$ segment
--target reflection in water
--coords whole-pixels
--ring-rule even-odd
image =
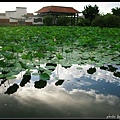
[[[74,65],[69,68],[65,68],[61,66],[59,66],[59,79],[56,79],[58,73],[58,69],[57,68],[53,71],[51,77],[50,75],[50,80],[45,81],[44,83],[40,80],[39,76],[31,76],[31,81],[26,83],[24,87],[20,86],[21,79],[21,75],[17,76],[17,79],[10,82],[11,84],[15,84],[19,85],[19,87],[15,93],[10,95],[3,94],[6,89],[4,86],[1,86],[0,89],[1,102],[0,103],[0,118],[7,118],[5,117],[12,118],[46,118],[106,118],[109,114],[116,115],[120,115],[119,110],[120,112],[120,97],[119,93],[120,89],[120,79],[119,77],[115,77],[111,71],[106,71],[99,68],[96,68],[96,72],[92,74],[87,74],[87,70],[93,66],[87,65],[83,66],[75,65]],[[61,85],[56,86],[57,81],[59,84]],[[59,80],[65,80],[59,83]],[[78,67],[80,67],[83,69],[78,69]],[[38,89],[38,88],[42,88],[43,89]]]
[[[64,80],[58,80],[55,84],[56,86],[61,85],[62,85],[62,82],[63,84]]]
[[[12,94],[16,92],[19,87],[16,83],[14,84],[8,88],[6,92],[4,93],[7,94]]]
[[[115,71],[113,75],[120,78],[120,72],[119,71]]]
[[[21,87],[26,86],[24,85],[28,82],[30,82],[31,77],[30,73],[28,74],[27,75],[27,71],[23,76],[21,83],[20,81],[20,85]]]
[[[1,80],[0,87],[3,83],[4,84],[4,88],[5,86],[6,88],[5,83],[7,80],[8,79],[4,78]]]
[[[41,80],[37,81],[35,81],[35,85],[34,86],[35,88],[39,88],[39,89],[43,88],[47,85],[47,81]]]
[[[92,69],[92,67],[88,69],[87,72],[89,74],[94,74],[92,73],[96,72],[96,68],[94,66]]]

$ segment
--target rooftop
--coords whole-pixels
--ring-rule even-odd
[[[48,6],[44,7],[34,13],[39,13],[52,12],[65,13],[78,13],[80,11],[78,11],[72,7],[56,6]]]

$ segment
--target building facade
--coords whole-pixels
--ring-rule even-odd
[[[32,13],[27,13],[27,8],[25,7],[16,7],[16,10],[14,11],[7,11],[4,13],[0,13],[0,25],[43,25],[43,17],[47,15],[52,15],[54,17],[54,21],[53,22],[55,26],[57,22],[56,22],[58,18],[64,15],[71,18],[71,26],[72,24],[72,18],[74,21],[74,26],[76,21],[77,24],[78,22],[79,15],[77,14],[81,13],[72,7],[56,6],[47,6],[45,7],[44,7],[35,12],[36,13],[38,14],[36,15],[35,15]]]
[[[0,25],[42,25],[43,23],[43,18],[33,14],[34,13],[27,13],[27,8],[25,7],[16,7],[16,10],[14,11],[7,11],[4,13],[0,13]]]
[[[35,12],[36,13],[40,16],[52,15],[54,17],[54,21],[53,22],[55,26],[57,22],[57,19],[62,16],[66,16],[71,18],[71,26],[72,24],[72,17],[74,21],[73,25],[75,25],[75,23],[78,24],[78,19],[79,15],[77,14],[82,13],[78,11],[72,7],[59,6],[55,6],[51,5],[53,6],[47,6],[42,8]]]

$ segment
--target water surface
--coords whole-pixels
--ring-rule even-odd
[[[113,75],[113,72],[99,69],[101,68],[96,68],[96,72],[92,74],[87,74],[87,69],[91,67],[90,65],[84,65],[80,66],[78,65],[74,65],[69,68],[65,68],[60,65],[59,66],[59,71],[56,66],[56,68],[52,73],[44,88],[36,88],[35,86],[35,82],[40,80],[39,76],[32,75],[30,80],[31,81],[24,85],[26,86],[21,87],[20,84],[22,78],[21,75],[25,73],[24,72],[19,74],[15,80],[9,80],[11,86],[15,83],[19,85],[19,87],[15,93],[9,95],[4,93],[7,89],[9,86],[6,81],[6,87],[3,86],[5,85],[0,86],[0,118],[105,118],[109,115],[113,115],[115,116],[120,115],[120,78]],[[57,80],[56,77],[59,77],[60,80],[64,80],[58,85],[56,85]],[[117,66],[119,72],[120,66]],[[77,69],[81,67],[83,69]],[[32,72],[36,72],[35,70]]]

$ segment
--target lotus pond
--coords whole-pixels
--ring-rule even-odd
[[[116,28],[102,28],[97,27],[59,26],[13,26],[2,26],[0,29],[0,118],[116,118],[120,119],[120,29]]]

